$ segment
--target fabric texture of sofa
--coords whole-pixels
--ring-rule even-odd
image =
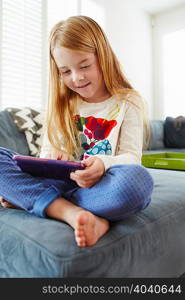
[[[185,271],[185,183],[185,172],[154,169],[148,169],[154,180],[154,189],[151,203],[147,208],[123,221],[112,223],[110,231],[93,247],[85,248],[78,248],[74,240],[73,229],[65,223],[33,216],[22,210],[0,208],[0,278],[17,277],[58,277],[63,278],[86,277],[163,277],[180,277]],[[28,122],[22,122],[24,130],[20,131],[20,125],[15,121],[17,112],[7,111],[0,112],[0,147],[6,147],[25,155],[30,155],[30,139],[38,150],[36,141],[41,135],[34,137],[36,131],[41,129],[37,122],[28,126]],[[164,138],[164,121],[151,121],[152,137],[148,151],[178,151],[179,149],[165,147]],[[33,126],[37,127],[33,133]],[[181,147],[180,152],[185,150]]]

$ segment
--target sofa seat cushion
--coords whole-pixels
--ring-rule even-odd
[[[148,169],[154,179],[155,185],[150,205],[144,210],[134,215],[123,221],[112,223],[110,231],[93,247],[85,248],[79,248],[75,245],[73,230],[70,226],[64,223],[49,219],[43,219],[29,214],[22,210],[0,208],[0,277],[62,277],[66,278],[79,277],[178,277],[185,272],[185,172],[153,169]]]

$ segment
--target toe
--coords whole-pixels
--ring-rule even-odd
[[[79,248],[80,247],[85,247],[86,246],[85,239],[83,238],[76,237],[76,242]]]
[[[75,236],[80,238],[81,237],[84,235],[79,231],[76,231]]]

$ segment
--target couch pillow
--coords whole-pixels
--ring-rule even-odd
[[[164,142],[166,147],[175,148],[185,148],[185,122],[182,121],[180,125],[182,126],[176,126],[176,122],[177,118],[169,117],[169,116],[165,119],[164,126]]]
[[[7,108],[8,111],[11,115],[19,131],[24,133],[25,134],[31,156],[39,156],[39,152],[41,147],[41,138],[43,126],[43,114],[37,111],[27,107],[19,109],[17,108]]]
[[[0,147],[2,147],[10,149],[14,151],[23,155],[29,155],[29,149],[26,138],[24,133],[19,131],[14,123],[12,118],[8,111],[5,110],[0,112]]]
[[[149,150],[154,150],[161,149],[165,148],[164,141],[164,134],[163,121],[161,120],[152,120],[150,121],[151,133],[151,137],[149,146]]]

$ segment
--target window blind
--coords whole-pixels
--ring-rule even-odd
[[[43,45],[45,46],[44,39],[47,39],[43,33],[44,28],[43,24],[45,16],[45,11],[43,8],[43,0],[1,0],[1,41],[1,92],[1,109],[8,107],[31,107],[37,109],[41,109],[46,94],[45,75],[45,68],[43,68],[43,61],[45,54]]]
[[[80,13],[80,8],[81,0],[7,0],[0,0],[0,110],[9,107],[30,107],[38,110],[45,109],[48,97],[48,37],[52,26],[61,19],[65,19],[71,15],[75,15]]]

